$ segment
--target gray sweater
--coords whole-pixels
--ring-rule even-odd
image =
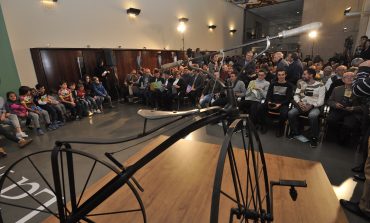
[[[235,84],[234,82],[234,89],[233,87],[234,94],[238,97],[244,97],[246,94],[246,90],[245,85],[243,81],[237,80]]]
[[[270,83],[268,82],[269,81],[256,79],[256,80],[251,81],[248,86],[248,88],[246,94],[245,100],[256,101],[260,102],[261,100],[265,99],[267,94]]]

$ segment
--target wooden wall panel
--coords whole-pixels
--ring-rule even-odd
[[[123,83],[126,78],[127,74],[129,74],[133,69],[137,69],[137,64],[136,60],[138,52],[137,50],[115,50],[117,73],[118,79],[119,77],[120,84],[124,84]]]
[[[58,89],[60,81],[63,80],[77,82],[81,76],[77,61],[77,57],[83,57],[84,67],[83,75],[87,74],[94,75],[94,71],[99,60],[105,61],[104,49],[92,48],[93,49],[79,48],[31,48],[31,55],[33,60],[38,82],[42,83],[49,89]],[[125,79],[127,74],[131,72],[132,69],[137,69],[137,57],[141,52],[141,66],[153,70],[155,68],[159,68],[158,61],[158,53],[161,52],[162,64],[170,63],[174,61],[170,52],[175,52],[177,55],[179,60],[184,58],[184,52],[180,51],[139,49],[112,49],[116,58],[116,67],[114,67],[121,85]]]
[[[34,66],[37,78],[39,84],[41,84],[45,86],[48,86],[48,81],[47,81],[43,66],[41,57],[40,50],[35,49],[31,49],[31,56],[34,63]],[[34,86],[29,86],[32,87]]]
[[[93,76],[95,75],[94,71],[97,66],[99,61],[101,60],[105,61],[104,54],[103,50],[99,49],[85,49],[87,50],[82,50],[82,55],[84,60],[85,70],[85,74],[83,75],[87,74]]]
[[[77,61],[77,57],[81,57],[83,53],[79,50],[63,50],[57,49],[59,50],[42,50],[40,51],[42,62],[44,68],[45,74],[48,84],[48,89],[53,89],[55,90],[59,88],[60,81],[64,80],[68,82],[77,82],[80,78],[80,73]]]
[[[159,51],[150,50],[152,51],[147,50],[143,50],[142,53],[142,67],[150,68],[152,71],[154,68],[158,68],[157,59],[157,52]]]

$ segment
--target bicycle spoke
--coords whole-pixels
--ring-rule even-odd
[[[94,162],[92,167],[90,171],[87,179],[84,186],[78,202],[77,204],[77,208],[78,207],[80,203],[84,193],[91,177],[92,173],[95,168],[97,162],[95,159],[95,162]]]
[[[244,208],[246,204],[246,198],[245,200],[244,195],[241,184],[239,173],[236,162],[233,150],[231,148],[231,154],[233,163],[235,168],[234,167],[237,179],[237,181],[239,188],[243,204]]]
[[[237,204],[239,205],[237,206],[243,206],[243,205],[239,203],[241,202],[239,202],[235,199],[231,197],[231,196],[224,192],[225,191],[220,190],[220,193],[227,197],[228,198],[232,201],[236,203]]]
[[[49,188],[54,194],[55,195],[56,193],[49,183],[41,173],[40,170],[39,170],[31,159],[32,158],[28,157],[27,158],[32,165],[38,173],[41,178],[42,178]]]
[[[55,215],[53,216],[57,216],[56,213],[53,212],[38,200],[32,196],[29,192],[24,189],[16,182],[10,177],[9,176],[5,176],[13,183],[24,192],[35,201],[40,205],[45,208],[45,209],[49,211],[49,213]],[[34,208],[33,210],[35,210]]]
[[[65,214],[65,216],[67,216],[66,205],[67,200],[65,188],[64,170],[63,155],[63,153],[62,152],[58,153],[60,154],[60,158],[61,162],[60,160],[61,168],[62,182],[63,196],[63,200],[62,198]]]
[[[126,213],[139,212],[143,210],[140,209],[134,209],[130,210],[120,211],[113,212],[101,213],[95,214],[91,214],[85,215],[90,217],[93,216],[97,216],[108,215],[117,214]]]
[[[51,212],[38,209],[33,208],[20,205],[9,203],[1,201],[0,202],[0,203],[6,205],[20,208],[34,211],[35,210],[36,210],[43,213],[52,214],[56,217],[58,217],[58,215],[54,214]]]

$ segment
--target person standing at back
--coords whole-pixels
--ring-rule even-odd
[[[286,71],[287,77],[286,75],[286,80],[290,83],[296,86],[299,79],[301,79],[303,72],[303,66],[298,54],[299,53],[293,53],[292,56],[292,62],[288,67]],[[285,67],[283,61],[282,65],[279,66],[281,67]]]

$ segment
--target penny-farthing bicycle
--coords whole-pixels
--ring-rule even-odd
[[[56,222],[104,222],[105,218],[114,215],[130,223],[133,216],[139,216],[140,222],[151,222],[147,218],[144,206],[139,193],[146,193],[134,177],[134,174],[183,137],[209,124],[221,122],[223,124],[224,138],[220,151],[216,169],[210,210],[210,222],[273,222],[273,204],[272,187],[276,185],[290,187],[290,194],[294,201],[297,197],[295,187],[307,187],[306,182],[302,181],[281,180],[276,182],[269,181],[262,145],[258,134],[248,116],[240,115],[236,103],[231,84],[218,81],[225,88],[228,104],[224,107],[214,107],[174,112],[139,110],[138,114],[144,118],[144,127],[143,132],[137,135],[123,138],[105,140],[97,139],[85,139],[57,141],[53,150],[41,151],[25,156],[14,163],[5,171],[0,180],[0,187],[1,191],[0,202],[2,212],[1,221],[9,222],[11,218],[8,214],[10,209],[19,213],[27,211],[29,217],[41,213],[44,218],[53,217]],[[172,126],[182,126],[160,144],[132,165],[125,167],[113,157],[112,153],[104,153],[111,162],[103,161],[92,155],[72,147],[75,144],[96,144],[108,149],[108,145],[128,142],[146,137],[157,135]],[[274,37],[269,37],[226,50],[221,50],[221,53],[257,43],[267,42],[266,48],[261,54],[269,48],[271,39],[293,36],[320,27],[321,23],[314,23],[291,30],[285,31]],[[100,205],[112,198],[118,205],[112,206],[109,212],[100,211]],[[148,130],[147,125],[148,120],[169,119],[164,124]],[[23,177],[19,180],[14,178],[14,172],[26,171],[31,172],[32,179],[27,179]],[[103,185],[95,184],[96,179],[100,179],[101,173],[113,172]],[[39,186],[29,182],[42,182],[47,186],[43,193],[35,193]],[[114,195],[120,191],[126,193],[131,202],[127,202]],[[44,195],[48,195],[53,198],[45,201]],[[182,61],[166,66],[180,65]],[[97,189],[93,191],[87,189],[92,187]],[[21,203],[15,198],[23,198]],[[25,222],[25,218],[18,222]]]

